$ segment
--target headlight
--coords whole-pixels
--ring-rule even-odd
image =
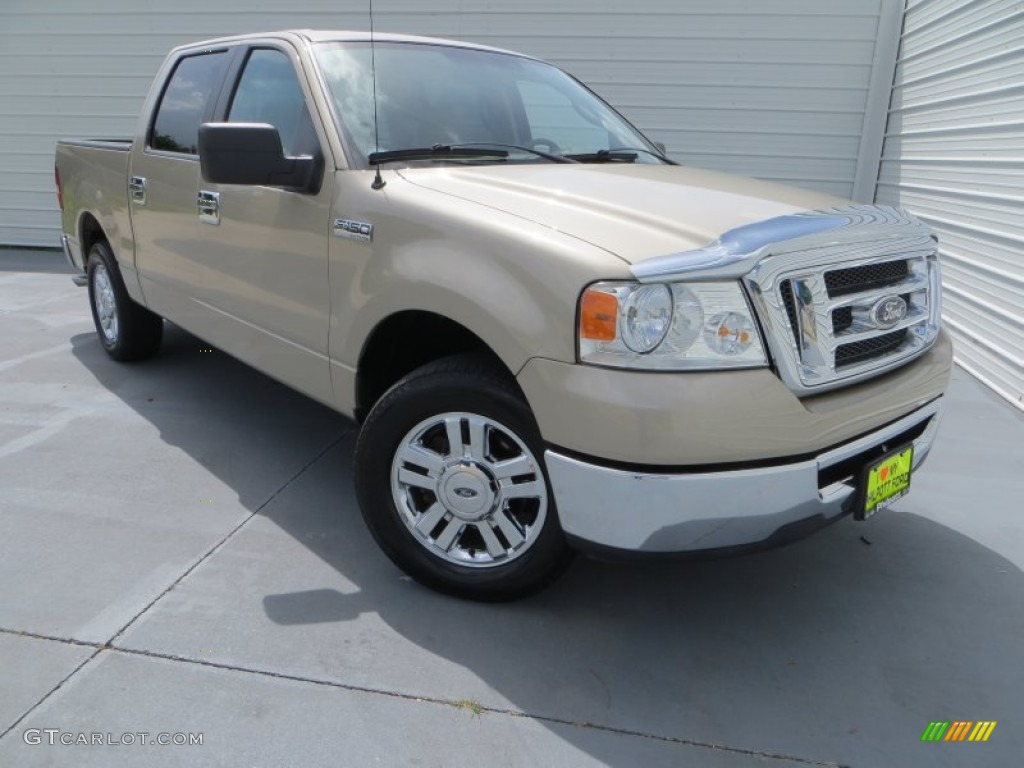
[[[658,370],[682,370],[755,367],[768,365],[751,309],[738,281],[681,284],[614,282],[595,283],[585,290],[580,301],[578,337],[580,360],[587,363],[616,367]]]
[[[624,299],[619,320],[620,332],[624,343],[632,351],[643,354],[649,353],[663,341],[670,327],[673,313],[673,302],[671,292],[666,285],[656,284],[643,286],[629,292]]]

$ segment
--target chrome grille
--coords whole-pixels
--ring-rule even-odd
[[[831,270],[825,273],[826,290],[831,298],[899,283],[907,278],[909,271],[908,263],[904,260],[899,260],[876,264],[872,264],[859,267]]]
[[[833,335],[838,335],[850,327],[853,322],[853,311],[851,307],[841,307],[833,311],[832,316]]]
[[[791,284],[789,280],[783,280],[780,285],[780,293],[791,329],[794,333],[797,326],[797,321],[796,306]]]
[[[851,343],[841,344],[837,347],[835,361],[837,369],[869,360],[885,355],[899,348],[906,338],[907,329],[902,329],[891,333],[887,333],[868,339]]]
[[[935,239],[929,236],[905,236],[877,241],[836,242],[799,252],[775,251],[763,258],[747,278],[781,377],[798,393],[822,391],[866,378],[904,363],[928,349],[938,335],[939,281]]]

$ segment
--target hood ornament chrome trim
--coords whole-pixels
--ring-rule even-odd
[[[863,204],[850,205],[786,215],[746,225],[730,230],[705,247],[647,259],[631,266],[631,271],[639,282],[670,281],[674,279],[706,279],[739,278],[747,274],[771,247],[785,242],[785,251],[805,250],[835,244],[840,229],[842,241],[881,240],[925,232],[930,234],[931,230],[906,211],[894,207]]]

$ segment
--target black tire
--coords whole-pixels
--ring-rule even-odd
[[[399,568],[425,586],[459,597],[483,601],[503,601],[521,598],[545,588],[561,575],[573,557],[561,529],[543,459],[543,443],[531,411],[507,371],[476,356],[456,356],[424,365],[395,384],[373,407],[360,432],[355,451],[355,486],[363,517],[378,545]],[[476,471],[494,481],[480,490],[483,519],[467,523],[442,502],[441,491],[421,491],[398,483],[396,454],[415,430],[446,414],[466,414],[466,420],[458,420],[460,430],[470,430],[470,419],[488,423],[480,432],[488,458],[474,465],[467,455],[461,459],[445,456],[448,467],[437,472],[440,478]],[[414,536],[414,523],[410,519],[409,500],[422,493],[424,507],[444,507],[444,515],[432,530],[442,532],[431,540],[430,533]],[[458,541],[450,549],[460,557],[482,557],[490,562],[470,566],[451,561],[436,542],[444,537],[443,527],[454,523],[459,527]],[[484,471],[500,466],[500,450],[517,462],[528,462],[529,473],[502,481]],[[473,549],[485,524],[497,534],[508,558],[491,557],[489,546]],[[538,498],[508,500],[506,492],[512,483],[527,482],[538,494]],[[469,503],[454,498],[478,493],[437,481],[454,505]],[[452,454],[451,440],[435,432],[442,446],[438,455]],[[516,524],[512,536],[523,534],[523,542],[505,536],[509,519]],[[473,441],[472,435],[465,442],[465,451]]]
[[[108,354],[116,360],[124,362],[143,359],[154,355],[160,348],[163,331],[163,321],[161,317],[133,301],[127,291],[115,258],[106,242],[98,242],[92,246],[87,258],[87,271],[90,305],[94,322],[100,342]]]

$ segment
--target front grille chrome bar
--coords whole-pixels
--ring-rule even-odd
[[[913,274],[905,280],[884,287],[884,293],[900,295],[928,290],[928,278],[927,274],[921,275]],[[829,312],[840,308],[861,306],[872,299],[877,297],[880,292],[877,288],[852,294],[846,294],[836,299],[829,300],[826,306]]]
[[[939,320],[939,277],[936,242],[930,234],[843,245],[841,238],[829,245],[802,251],[788,251],[783,245],[761,260],[745,279],[766,330],[767,341],[775,359],[780,377],[798,394],[810,394],[844,386],[901,365],[925,351],[937,339]],[[908,277],[834,298],[828,292],[826,276],[830,271],[889,264],[904,261]],[[892,319],[885,313],[891,304]]]

